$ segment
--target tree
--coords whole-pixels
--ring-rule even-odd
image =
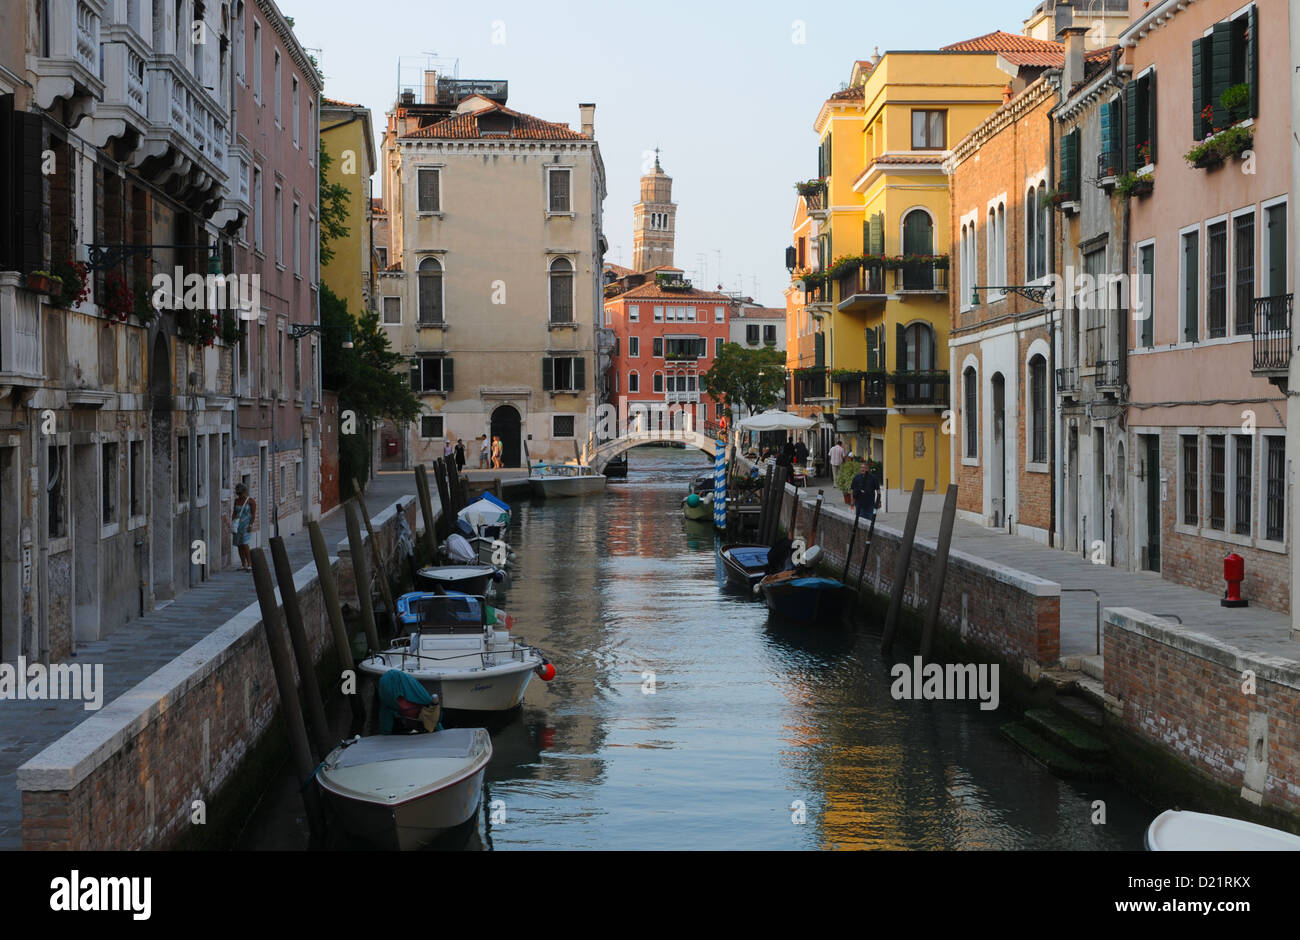
[[[327,178],[328,169],[333,164],[333,157],[326,151],[323,139],[319,143],[320,190],[319,259],[322,267],[326,266],[333,260],[334,252],[329,243],[346,236],[350,230],[346,224],[350,212],[349,205],[351,195],[346,186],[340,183],[330,183]]]
[[[324,330],[322,344],[322,383],[339,394],[340,411],[355,412],[357,433],[340,435],[341,494],[347,495],[352,478],[362,482],[369,477],[369,426],[372,421],[386,419],[403,425],[414,420],[421,414],[420,404],[411,391],[405,357],[392,349],[377,312],[364,312],[358,320],[349,313],[346,302],[322,283],[320,289],[320,316],[322,325],[331,328]],[[342,344],[349,330],[354,348],[346,350]]]
[[[700,378],[702,389],[729,408],[735,405],[747,405],[750,415],[776,404],[785,386],[785,353],[772,347],[749,349],[735,343],[726,343],[708,371]]]

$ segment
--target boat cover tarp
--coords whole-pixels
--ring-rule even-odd
[[[497,500],[489,494],[485,494],[464,507],[458,514],[458,519],[466,522],[476,530],[486,526],[508,526],[510,522],[510,510],[508,506],[504,506]]]
[[[398,697],[404,698],[415,705],[425,706],[433,704],[433,697],[413,676],[401,670],[391,669],[381,674],[378,681],[378,693],[380,705],[379,720],[379,728],[386,734],[390,733],[399,710]]]
[[[729,556],[740,565],[746,568],[763,569],[767,564],[769,549],[764,547],[749,547],[729,549]]]
[[[440,758],[467,758],[471,754],[477,728],[458,728],[429,733],[394,735],[379,735],[363,738],[344,749],[339,756],[336,769],[397,760]]]
[[[478,554],[469,543],[465,537],[457,533],[451,533],[443,545],[450,562],[454,564],[468,564],[478,561]]]

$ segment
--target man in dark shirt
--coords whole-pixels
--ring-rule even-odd
[[[871,519],[875,515],[879,498],[879,480],[874,470],[869,464],[865,462],[861,464],[859,472],[854,476],[851,482],[851,489],[855,506],[861,516]]]
[[[796,443],[794,448],[795,462],[801,465],[806,465],[809,452],[805,443],[801,440]]]

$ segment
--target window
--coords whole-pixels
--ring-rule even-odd
[[[263,218],[264,214],[263,193],[263,182],[262,171],[260,167],[254,166],[253,171],[253,203],[254,225],[254,246],[256,251],[261,252],[263,248]]]
[[[1080,198],[1080,173],[1079,169],[1080,137],[1079,129],[1075,128],[1062,136],[1060,151],[1060,182],[1059,191],[1067,200],[1076,201]]]
[[[557,213],[568,213],[572,211],[570,190],[571,178],[571,171],[567,169],[549,169],[548,174],[548,186],[549,194],[548,201],[549,211]]]
[[[1225,529],[1225,484],[1226,466],[1225,439],[1224,435],[1207,435],[1209,454],[1209,513],[1208,528],[1221,531]]]
[[[274,86],[274,118],[277,125],[282,124],[282,92],[281,69],[281,56],[279,50],[274,50],[273,76]]]
[[[1037,189],[1031,186],[1027,193],[1025,202],[1026,274],[1026,279],[1032,281],[1039,277],[1038,270],[1037,241],[1037,222],[1038,218],[1037,195]]]
[[[573,264],[566,258],[557,258],[551,263],[549,271],[550,295],[550,323],[570,323],[574,322],[573,299],[574,287]]]
[[[925,211],[918,209],[909,212],[904,216],[902,235],[904,255],[929,255],[934,253],[934,227],[930,215]],[[902,290],[934,290],[934,267],[929,263],[905,262],[902,268]],[[1005,209],[999,208],[1000,268],[1005,274]],[[998,280],[998,284],[1005,284],[1006,280]]]
[[[1156,162],[1156,74],[1153,68],[1126,85],[1127,149],[1124,162],[1130,172]]]
[[[1234,476],[1235,480],[1234,530],[1235,534],[1250,535],[1252,530],[1251,508],[1252,504],[1253,460],[1252,435],[1233,435],[1235,458]]]
[[[382,271],[387,269],[388,265],[388,250],[384,247],[376,247],[378,268]]]
[[[277,184],[274,191],[274,218],[276,241],[276,264],[283,266],[284,257],[282,188]]]
[[[763,340],[765,345],[776,345],[777,341],[776,329],[776,325],[763,325]]]
[[[318,141],[318,136],[316,133],[314,102],[309,100],[307,108],[307,129],[306,138],[309,143]],[[309,146],[308,153],[308,161],[310,165],[315,166],[315,160],[316,148]]]
[[[1207,226],[1207,302],[1206,319],[1207,331],[1210,338],[1224,337],[1227,333],[1227,224],[1221,221]]]
[[[759,325],[755,324],[746,324],[746,343],[749,345],[757,345],[759,342]]]
[[[414,392],[437,392],[445,393],[453,391],[453,359],[439,356],[422,356],[415,359],[411,365],[411,387]]]
[[[418,270],[418,324],[440,324],[444,322],[442,264],[435,258],[425,258],[420,264]]]
[[[662,373],[658,372],[655,372],[653,378],[653,393],[662,393],[664,389],[663,381],[664,377]]]
[[[52,539],[67,537],[68,532],[67,501],[69,490],[67,483],[67,445],[50,445],[47,450],[48,472],[47,494],[48,498],[48,521],[47,534]]]
[[[1281,436],[1270,436],[1263,438],[1267,443],[1267,453],[1264,482],[1265,516],[1265,535],[1268,540],[1282,541],[1285,533],[1285,509],[1286,477],[1285,438]]]
[[[1139,260],[1138,299],[1138,311],[1139,325],[1138,346],[1144,348],[1151,348],[1154,344],[1154,304],[1152,299],[1154,282],[1154,244],[1148,244],[1140,247],[1138,251]]]
[[[224,431],[220,436],[220,452],[219,456],[220,462],[219,470],[220,486],[222,490],[230,490],[230,484],[229,476],[230,466],[230,434]]]
[[[663,337],[654,337],[652,340],[652,354],[654,358],[663,358],[664,354],[664,342]]]
[[[256,100],[260,105],[262,102],[262,60],[261,37],[261,23],[254,19],[253,28],[253,92]]]
[[[1254,240],[1255,234],[1254,211],[1235,217],[1233,224],[1234,281],[1234,323],[1233,332],[1237,335],[1247,335],[1253,332],[1253,310],[1255,271],[1255,253]]]
[[[1183,525],[1194,526],[1198,524],[1198,500],[1199,494],[1198,473],[1199,453],[1198,440],[1195,435],[1182,435],[1182,453]]]
[[[714,358],[721,356],[723,349],[725,339],[721,337],[715,337],[715,341]]]
[[[101,525],[110,525],[118,521],[118,509],[120,486],[119,459],[119,445],[115,443],[103,443],[101,450],[101,481],[102,487],[101,510]]]
[[[629,358],[635,358],[639,357],[639,348],[640,338],[636,336],[630,336],[628,339],[627,349]]]
[[[299,83],[297,76],[291,76],[292,87],[291,94],[292,117],[293,123],[293,142],[295,147],[299,147],[300,141],[299,127],[300,121],[300,106]]]
[[[945,137],[946,111],[940,110],[912,110],[912,150],[931,149],[945,149]]]
[[[128,447],[129,463],[128,467],[129,481],[129,513],[132,518],[142,517],[144,513],[144,478],[145,474],[144,441],[130,441]]]
[[[190,494],[189,442],[187,436],[177,436],[176,461],[175,469],[177,490],[176,489],[177,502],[183,504],[189,502]]]
[[[383,297],[383,321],[385,325],[396,325],[401,323],[401,297]]]
[[[294,466],[294,494],[299,497],[302,494],[303,484],[303,463],[300,459],[295,461]]]
[[[440,169],[422,167],[417,169],[417,212],[440,212]]]
[[[575,416],[571,415],[553,415],[552,438],[575,438]]]
[[[421,415],[420,435],[422,439],[428,439],[434,438],[439,439],[443,438],[444,434],[444,420],[442,415]]]
[[[661,306],[654,306],[653,318],[654,322],[663,322],[664,316],[664,308]]]
[[[639,322],[639,307],[636,305],[629,305],[627,309],[628,311],[628,318],[630,322]]]
[[[1182,234],[1182,298],[1183,342],[1196,342],[1199,338],[1199,287],[1198,264],[1198,232],[1193,231]]]
[[[964,453],[965,457],[975,459],[978,455],[978,395],[977,374],[975,368],[969,366],[964,370],[963,377],[964,387],[963,391],[964,423],[965,430]]]
[[[726,312],[725,307],[719,306],[714,308],[715,323],[724,323],[726,320]]]
[[[300,208],[299,204],[296,200],[293,205],[292,214],[292,224],[293,228],[292,235],[294,272],[296,276],[301,276],[301,251],[300,228]]]
[[[1270,297],[1278,297],[1287,293],[1287,207],[1285,203],[1268,206],[1265,211],[1266,216],[1263,243],[1266,249],[1266,259],[1261,273],[1264,279],[1264,295]],[[1270,309],[1280,313],[1280,305],[1271,305]],[[1276,326],[1270,323],[1269,329],[1282,328],[1282,323]]]
[[[542,361],[543,369],[543,391],[571,392],[580,391],[585,388],[585,359],[578,356],[560,356],[558,357],[544,357]]]
[[[1041,355],[1036,355],[1029,362],[1030,407],[1031,415],[1030,460],[1036,463],[1045,463],[1047,459],[1048,397],[1046,359]]]
[[[1253,5],[1236,18],[1216,23],[1210,34],[1192,42],[1192,96],[1194,139],[1201,140],[1218,128],[1227,127],[1244,117],[1255,117],[1258,113],[1258,17]],[[1248,101],[1240,113],[1231,113],[1222,105],[1221,97],[1229,88],[1243,83],[1249,87]]]
[[[208,435],[197,435],[196,440],[195,465],[196,469],[195,482],[196,489],[195,491],[196,501],[200,506],[206,503],[207,490],[208,456]]]
[[[1048,245],[1047,238],[1049,227],[1049,219],[1053,210],[1047,198],[1047,191],[1045,182],[1040,182],[1037,189],[1037,199],[1038,215],[1037,232],[1038,242],[1036,254],[1038,262],[1038,277],[1046,277],[1048,268]]]
[[[639,372],[633,371],[628,374],[628,393],[636,393],[640,391],[639,386]]]

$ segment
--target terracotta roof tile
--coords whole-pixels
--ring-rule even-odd
[[[1051,40],[1044,40],[1003,31],[995,31],[984,35],[942,47],[942,51],[997,52],[1013,64],[1028,67],[1041,67],[1048,68],[1061,67],[1064,63],[1065,44]],[[1086,52],[1085,59],[1090,62],[1109,59],[1110,46]]]
[[[829,96],[828,100],[832,101],[853,100],[863,100],[865,94],[863,86],[859,85],[838,91]]]
[[[363,108],[363,105],[354,103],[346,102],[326,97],[322,97],[322,102],[323,106],[328,107],[351,108]]]
[[[882,154],[872,162],[883,164],[934,165],[942,164],[944,159],[944,152],[936,152],[932,154]]]
[[[548,121],[510,109],[496,103],[471,113],[457,114],[439,122],[403,135],[408,138],[474,139],[499,137],[511,139],[542,140],[588,140],[582,134],[572,131],[567,125]],[[508,134],[481,134],[479,124],[480,118],[492,114],[503,114],[515,119]]]
[[[695,302],[730,302],[731,298],[723,294],[699,290],[694,288],[687,290],[664,290],[654,281],[649,281],[641,285],[634,287],[619,295],[620,299],[634,299],[638,300],[653,299],[673,300],[690,303]]]

